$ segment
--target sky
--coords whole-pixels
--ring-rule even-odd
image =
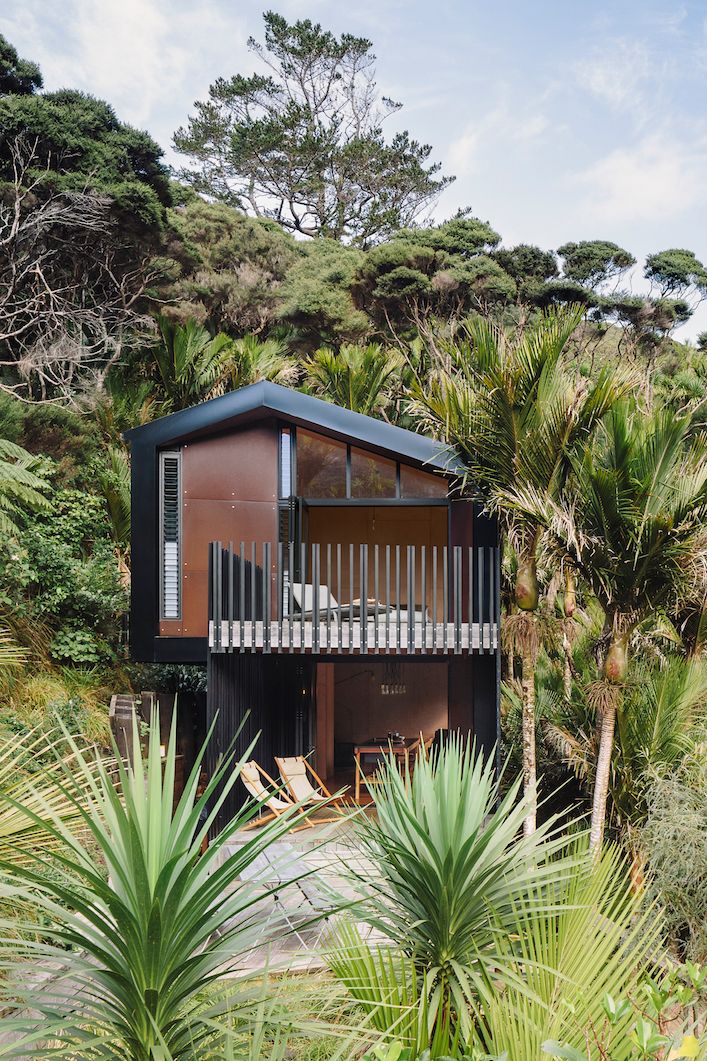
[[[432,158],[457,179],[440,198],[434,217],[441,221],[466,205],[502,235],[504,246],[526,241],[553,250],[568,240],[609,239],[628,249],[641,262],[647,253],[683,246],[707,261],[707,3],[645,0],[447,0],[360,0],[352,5],[326,0],[272,0],[275,9],[289,19],[310,18],[337,33],[351,32],[373,41],[380,91],[404,105],[388,122],[389,133],[404,127],[417,139],[434,145]],[[164,149],[168,163],[179,165],[170,140],[217,77],[254,71],[259,66],[247,46],[248,36],[261,37],[263,0],[5,0],[0,9],[0,29],[24,57],[40,62],[47,90],[73,86],[110,101],[122,120],[149,131]],[[688,338],[707,328],[707,305],[702,304],[678,337]],[[643,289],[639,268],[629,278],[635,291]]]

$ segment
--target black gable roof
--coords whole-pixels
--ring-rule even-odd
[[[453,473],[461,470],[453,451],[440,442],[341,407],[315,397],[266,381],[262,381],[199,404],[189,409],[177,412],[126,432],[125,437],[131,442],[161,447],[222,431],[235,424],[275,416],[347,440],[384,451],[399,458]]]

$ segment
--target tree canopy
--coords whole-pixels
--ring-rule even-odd
[[[0,180],[11,181],[13,174],[13,148],[19,141],[31,149],[32,161],[28,177],[34,180],[37,193],[74,192],[109,196],[115,210],[120,212],[126,222],[142,229],[159,229],[163,224],[165,206],[172,202],[168,172],[161,160],[162,150],[149,135],[120,122],[110,104],[78,91],[66,89],[45,94],[10,93],[0,97]]]
[[[381,123],[402,106],[378,94],[374,77],[375,58],[370,40],[345,33],[338,37],[307,19],[291,23],[271,10],[264,15],[265,43],[250,39],[249,46],[267,72],[217,79],[210,87],[208,100],[195,103],[195,115],[175,134],[174,145],[192,161],[183,175],[196,189],[260,217],[270,217],[290,231],[367,246],[416,221],[452,178],[440,176],[440,164],[428,162],[432,149],[399,130],[387,141]]]
[[[30,94],[42,88],[43,82],[41,73],[37,64],[31,61],[20,58],[16,48],[0,33],[0,96],[9,93],[18,94]]]

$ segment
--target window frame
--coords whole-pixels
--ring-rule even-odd
[[[345,496],[337,498],[320,498],[301,495],[308,505],[322,507],[346,504],[354,506],[386,505],[417,506],[447,505],[449,500],[449,478],[430,471],[426,472],[429,476],[445,481],[447,486],[446,495],[438,497],[402,497],[401,482],[401,467],[408,467],[414,470],[425,472],[425,470],[389,455],[381,454],[349,440],[335,439],[346,445],[346,475]],[[364,453],[370,453],[371,457],[380,456],[389,461],[395,461],[395,496],[351,497],[351,466],[352,448]],[[284,431],[289,431],[290,439],[290,487],[292,492],[289,497],[298,497],[297,468],[297,426],[291,423],[281,422],[278,426],[278,492],[282,485],[282,439]],[[310,434],[318,435],[325,440],[331,437],[308,425],[305,430]],[[288,497],[279,496],[277,502],[281,505],[288,501]]]

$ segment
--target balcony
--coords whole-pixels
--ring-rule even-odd
[[[499,548],[492,547],[392,545],[242,542],[237,545],[212,542],[209,547],[209,649],[214,652],[309,653],[318,655],[363,654],[453,655],[496,651],[499,637]]]

